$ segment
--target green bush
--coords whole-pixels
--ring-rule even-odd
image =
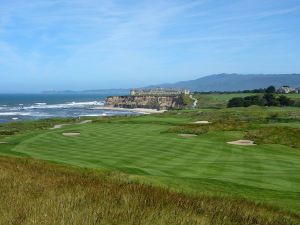
[[[264,106],[282,106],[280,107],[287,106],[297,106],[293,100],[287,97],[282,95],[278,97],[271,93],[265,93],[263,96],[259,95],[255,95],[247,96],[243,98],[241,97],[237,97],[230,99],[227,105],[227,107],[248,107],[253,105]]]
[[[270,86],[267,88],[266,88],[265,92],[268,93],[275,93],[276,92],[276,88],[272,85]]]
[[[244,105],[244,98],[240,97],[237,97],[230,99],[228,103],[227,107],[243,107]]]

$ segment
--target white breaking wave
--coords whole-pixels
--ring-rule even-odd
[[[102,101],[94,101],[90,102],[74,102],[59,104],[52,104],[48,105],[47,103],[35,103],[34,105],[23,107],[23,109],[54,109],[71,108],[83,108],[89,106],[103,106],[104,104],[104,102]]]
[[[25,112],[0,112],[0,116],[18,116],[16,115],[23,116],[29,116],[32,114],[28,112],[29,113]]]
[[[103,116],[107,116],[107,114],[106,113],[102,113],[100,114],[90,114],[78,115],[81,117],[92,117]]]
[[[67,104],[70,105],[76,105],[74,106],[81,105],[93,105],[91,106],[96,105],[102,105],[105,103],[102,101],[92,101],[90,102],[72,102]]]
[[[3,117],[15,117],[19,116],[40,117],[41,117],[65,116],[61,114],[59,114],[60,110],[59,109],[90,109],[90,107],[101,106],[105,105],[103,101],[90,101],[88,102],[72,102],[57,104],[49,104],[42,102],[33,103],[30,105],[18,104],[18,106],[6,106],[2,105],[0,108],[0,116]],[[84,116],[106,116],[102,113],[103,114],[96,114],[94,113],[90,114],[86,113],[86,115],[81,115]],[[51,112],[45,111],[48,109],[57,109],[59,110],[56,112]],[[70,114],[73,116],[76,114]]]
[[[105,102],[103,101],[75,101],[55,104],[45,103],[43,99],[41,102],[37,102],[28,104],[0,105],[0,117],[2,122],[18,120],[35,119],[33,118],[39,119],[57,117],[99,117],[112,116],[118,114],[122,114],[131,113],[124,110],[125,111],[103,110],[98,110],[99,106],[103,106]]]
[[[49,117],[50,115],[45,113],[41,113],[27,112],[0,112],[0,116],[28,116],[43,117]]]

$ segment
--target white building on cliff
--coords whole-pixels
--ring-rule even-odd
[[[159,88],[155,88],[153,89],[134,89],[130,91],[130,95],[133,96],[172,96],[184,94],[190,94],[190,92],[189,90],[177,89],[173,89]]]
[[[298,89],[288,86],[283,86],[277,89],[277,93],[283,94],[294,93],[298,93]]]

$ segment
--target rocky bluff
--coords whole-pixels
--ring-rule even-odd
[[[148,96],[113,96],[107,97],[106,102],[106,106],[114,107],[127,108],[145,108],[163,110],[174,109],[178,109],[183,108],[184,104],[183,97],[183,95],[169,96],[156,96],[150,95]]]

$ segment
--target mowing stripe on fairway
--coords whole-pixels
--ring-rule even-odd
[[[285,146],[275,145],[241,146],[228,145],[224,140],[234,137],[239,137],[240,133],[225,132],[205,135],[189,138],[180,137],[176,134],[164,133],[171,125],[127,123],[100,123],[98,124],[87,124],[67,127],[59,130],[46,132],[28,139],[16,146],[13,150],[37,158],[86,167],[114,169],[133,174],[151,176],[163,181],[171,177],[183,187],[189,185],[195,190],[202,190],[209,186],[214,188],[221,192],[225,190],[245,196],[264,198],[270,202],[275,202],[280,199],[281,204],[300,209],[300,152]],[[80,132],[80,136],[72,137],[63,136],[62,132]],[[223,186],[214,186],[209,182],[221,182]],[[261,193],[254,193],[258,188]],[[219,139],[215,138],[219,135]]]

